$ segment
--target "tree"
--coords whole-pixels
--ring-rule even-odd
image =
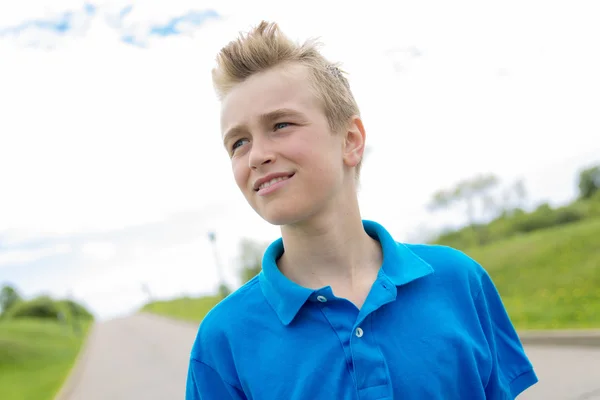
[[[21,296],[19,294],[15,288],[9,285],[4,285],[0,291],[0,310],[3,314],[16,304],[22,300]]]
[[[268,245],[265,243],[260,243],[244,237],[240,244],[240,262],[241,268],[240,273],[240,277],[243,284],[249,281],[261,271],[262,265],[262,258],[265,250]]]
[[[497,204],[490,192],[500,182],[495,175],[489,174],[487,175],[478,175],[471,178],[460,181],[454,187],[436,192],[428,208],[432,211],[440,210],[449,208],[453,206],[461,206],[466,214],[467,223],[478,243],[482,245],[485,241],[485,230],[477,225],[477,208],[481,209],[480,216],[484,217],[488,214],[497,214]]]
[[[493,175],[480,175],[463,181],[459,183],[455,189],[455,197],[459,200],[465,201],[467,217],[470,225],[476,224],[476,204],[478,200],[483,202],[483,207],[490,207],[491,202],[489,200],[488,193],[493,187],[497,185],[498,181],[497,177]]]
[[[600,165],[595,165],[597,166],[590,167],[583,170],[579,173],[578,183],[579,191],[579,197],[582,199],[587,199],[591,198],[594,194],[600,190]]]
[[[218,292],[219,296],[223,299],[230,295],[231,294],[231,290],[227,284],[223,283],[221,283],[220,285],[219,283]]]
[[[491,175],[480,175],[458,182],[453,188],[440,190],[434,194],[431,202],[428,207],[430,211],[445,209],[458,205],[462,205],[465,209],[467,220],[469,225],[473,225],[476,221],[476,205],[478,200],[482,203],[481,208],[489,210],[491,207],[495,207],[495,203],[489,195],[489,191],[498,184],[498,177]]]
[[[455,201],[454,195],[454,191],[444,190],[440,190],[435,192],[429,205],[428,206],[429,211],[436,211],[449,208],[451,204]]]
[[[503,209],[503,213],[513,213],[519,209],[524,209],[526,203],[527,197],[527,190],[524,181],[521,179],[516,181],[511,185],[504,188],[502,195]]]

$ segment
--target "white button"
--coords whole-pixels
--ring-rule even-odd
[[[358,338],[361,338],[363,335],[363,330],[359,327],[357,328],[355,333]]]
[[[327,301],[327,298],[323,296],[319,295],[318,297],[317,295],[317,299],[318,301],[323,303]]]

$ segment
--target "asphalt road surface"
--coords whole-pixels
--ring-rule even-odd
[[[135,315],[96,324],[80,367],[73,376],[71,389],[67,391],[67,400],[129,400],[134,399],[157,400],[184,399],[189,352],[198,326],[151,315]],[[526,350],[535,366],[540,382],[519,396],[519,400],[600,400],[600,348],[543,347],[527,346]]]

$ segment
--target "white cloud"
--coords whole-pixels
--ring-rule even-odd
[[[90,242],[84,244],[81,250],[84,256],[90,258],[94,260],[102,260],[104,261],[109,260],[114,257],[116,253],[116,249],[114,244],[109,242]]]
[[[208,292],[216,289],[217,269],[214,259],[205,257],[211,253],[207,241],[202,238],[198,238],[191,241],[167,247],[152,248],[148,246],[137,250],[135,258],[99,264],[71,284],[75,297],[85,299],[91,307],[102,316],[131,311],[132,307],[139,307],[139,302],[148,300],[143,290],[143,285],[147,285],[152,295],[158,298],[175,297],[186,294],[195,295]],[[229,281],[235,284],[234,277],[228,274]],[[132,303],[126,299],[137,299]]]
[[[31,250],[16,250],[0,251],[0,269],[4,266],[31,263],[44,258],[67,254],[73,251],[72,250],[71,246],[63,243],[64,244],[58,244],[54,246],[44,247]]]

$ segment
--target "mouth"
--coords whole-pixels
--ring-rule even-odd
[[[259,180],[254,186],[254,191],[257,192],[264,190],[278,183],[289,179],[295,175],[295,173],[290,173],[292,174],[285,175],[281,175],[270,177],[269,176],[264,179]]]

